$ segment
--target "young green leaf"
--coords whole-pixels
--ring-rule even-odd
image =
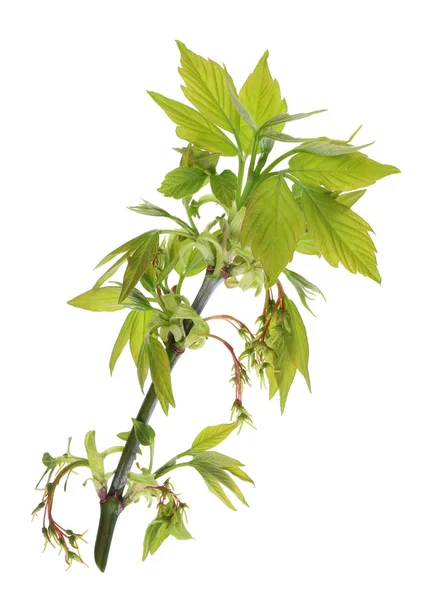
[[[111,375],[112,375],[115,365],[122,352],[129,340],[134,321],[137,315],[137,311],[131,311],[127,316],[123,324],[113,347],[109,363],[109,367]]]
[[[285,319],[288,319],[288,331],[285,332],[287,352],[292,362],[304,377],[310,391],[311,387],[308,368],[309,354],[309,345],[306,330],[303,321],[295,304],[285,295],[284,302]]]
[[[282,133],[272,128],[262,130],[260,135],[262,139],[271,139],[277,141],[288,143],[308,142],[315,141],[315,138],[302,138],[294,137],[284,133]]]
[[[267,50],[256,66],[253,72],[249,75],[240,92],[239,97],[242,104],[248,112],[256,125],[260,127],[271,117],[278,113],[287,112],[287,105],[285,99],[281,97],[280,87],[277,81],[272,78],[267,62],[269,54]],[[246,153],[250,154],[252,151],[253,138],[255,134],[251,126],[243,119],[240,124],[240,135],[242,142],[242,146]]]
[[[365,193],[367,189],[358,190],[342,194],[338,194],[336,198],[337,202],[348,208],[351,208]]]
[[[154,519],[148,526],[145,533],[143,544],[143,549],[142,562],[146,559],[149,553],[153,555],[169,535],[169,530],[165,521],[158,519]]]
[[[131,311],[134,315],[134,319],[132,323],[132,327],[130,333],[130,350],[135,363],[137,366],[140,351],[143,341],[148,331],[149,323],[153,315],[153,311]]]
[[[193,167],[180,167],[167,174],[161,185],[158,189],[164,196],[179,199],[196,193],[204,185],[207,175],[203,170]]]
[[[270,365],[268,365],[265,370],[266,377],[268,382],[269,394],[268,393],[269,400],[271,400],[277,392],[279,388],[275,373],[273,367]]]
[[[305,187],[302,193],[302,204],[309,231],[315,245],[330,265],[336,268],[340,261],[346,269],[353,273],[360,273],[380,283],[381,279],[377,267],[375,246],[368,232],[372,230],[369,224],[350,209],[344,206],[332,198],[329,194],[322,190]]]
[[[134,429],[137,440],[140,445],[146,446],[150,446],[154,442],[155,436],[155,432],[152,427],[142,421],[136,419],[132,419]]]
[[[237,510],[231,502],[220,484],[212,474],[202,466],[197,466],[196,469],[202,477],[205,482],[207,487],[209,491],[220,499],[226,506],[232,510],[236,511]]]
[[[227,76],[229,85],[235,93],[234,83],[223,68],[215,62],[209,59],[205,59],[191,51],[181,42],[177,41],[181,56],[181,67],[179,72],[186,85],[181,87],[187,99],[206,117],[220,127],[231,132],[238,132],[240,124],[239,116],[232,103],[229,94],[227,84]]]
[[[245,466],[238,460],[213,450],[207,450],[196,453],[194,460],[197,462],[208,462],[220,468],[226,469],[230,466]]]
[[[296,245],[295,251],[307,255],[313,255],[321,257],[321,253],[319,251],[316,247],[313,241],[309,232],[305,232]]]
[[[291,192],[281,174],[278,174],[267,179],[254,190],[249,201],[241,233],[241,241],[243,245],[250,245],[255,259],[261,262],[270,285],[274,284],[281,272],[292,259],[296,245],[305,230],[303,215]]]
[[[93,288],[67,302],[72,306],[96,312],[111,312],[121,310],[125,307],[120,302],[121,288],[116,286],[108,286],[100,288]]]
[[[329,190],[340,191],[350,191],[365,186],[369,186],[378,180],[391,174],[400,173],[399,169],[393,166],[379,163],[359,152],[337,156],[320,156],[303,153],[298,153],[289,160],[289,171],[304,183],[316,186],[323,186]]]
[[[287,345],[284,339],[279,348],[278,359],[277,357],[274,373],[278,386],[280,401],[280,411],[282,415],[285,408],[287,397],[296,373],[296,367],[292,361],[287,350]]]
[[[236,156],[238,152],[237,148],[225,134],[215,125],[205,117],[195,110],[177,101],[171,100],[160,94],[153,92],[148,92],[153,99],[166,113],[171,120],[178,125],[177,130],[178,137],[184,139],[205,150],[226,156]]]
[[[147,350],[147,342],[148,336],[146,336],[143,341],[140,348],[137,360],[137,375],[140,386],[142,391],[144,392],[144,387],[146,380],[148,376],[150,363],[149,362],[149,356]]]
[[[314,299],[314,295],[321,295],[325,301],[325,297],[319,288],[310,282],[305,278],[299,274],[295,272],[285,268],[284,273],[290,282],[296,290],[302,303],[307,310],[312,314],[314,314],[306,301]]]
[[[295,148],[294,151],[303,153],[314,154],[324,156],[336,156],[354,153],[366,147],[370,146],[374,142],[358,146],[353,146],[342,143],[337,143],[332,140],[324,141],[319,140],[307,142]]]
[[[144,234],[142,234],[126,242],[112,251],[108,254],[96,265],[95,269],[99,268],[111,260],[111,259],[120,254],[127,253],[131,254],[137,247],[141,239]]]
[[[142,276],[150,265],[158,250],[159,238],[158,231],[154,230],[145,233],[141,236],[136,249],[132,255],[128,259],[128,264],[124,274],[122,288],[120,298],[120,302],[124,301],[126,297],[130,294],[140,280]]]
[[[169,533],[177,539],[180,540],[185,540],[194,539],[190,533],[187,529],[183,521],[182,513],[178,512],[173,515],[173,516],[169,525]]]
[[[220,174],[211,176],[210,184],[213,193],[222,206],[227,209],[230,209],[235,199],[237,190],[237,177],[231,170],[225,170]]]
[[[212,153],[196,148],[195,149],[191,143],[186,148],[175,148],[173,149],[182,154],[180,163],[180,167],[197,167],[203,169],[209,174],[214,174],[220,158],[220,154]]]
[[[208,426],[199,433],[193,441],[190,451],[193,454],[208,450],[216,446],[226,439],[238,426],[237,422],[217,425],[215,426]]]
[[[197,455],[190,464],[200,472],[201,471],[202,473],[206,472],[213,478],[218,482],[226,487],[235,494],[235,495],[243,504],[248,505],[240,489],[233,479],[222,469],[208,461],[202,461]]]
[[[199,464],[208,463],[218,468],[226,470],[240,479],[254,484],[253,480],[239,467],[245,466],[240,461],[215,451],[204,451],[195,455],[193,461],[194,463]]]
[[[101,287],[105,283],[114,275],[121,265],[122,265],[127,261],[129,256],[131,255],[131,251],[129,251],[124,254],[110,267],[107,270],[95,283],[92,288]]]
[[[244,122],[247,123],[254,133],[256,133],[258,128],[252,117],[246,107],[242,103],[233,89],[232,90],[229,83],[228,85],[228,89],[230,97],[234,107],[237,111]]]
[[[270,118],[262,125],[261,130],[262,131],[269,127],[275,127],[276,125],[283,124],[289,122],[306,118],[310,116],[324,112],[326,112],[326,108],[322,110],[318,110],[306,113],[300,113],[291,115],[285,112],[276,115]]]
[[[165,414],[167,415],[169,410],[169,405],[175,407],[175,402],[172,391],[170,372],[170,365],[167,353],[161,342],[155,336],[149,335],[146,338],[146,346],[152,380],[158,399]]]

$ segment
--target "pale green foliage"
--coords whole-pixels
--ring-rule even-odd
[[[226,156],[237,156],[237,149],[228,137],[215,125],[195,110],[179,102],[167,98],[154,92],[150,92],[151,96],[155,101],[166,113],[171,120],[178,125],[176,132],[179,137],[188,141],[203,149]]]
[[[120,299],[121,303],[126,298],[135,287],[151,263],[158,250],[159,236],[157,231],[152,231],[142,235],[133,254],[128,258],[126,270],[124,274]]]
[[[312,185],[323,186],[328,190],[341,191],[350,191],[361,187],[370,185],[382,178],[400,171],[396,167],[379,163],[359,152],[337,156],[318,156],[301,152],[290,159],[289,166],[290,173],[294,174],[301,182]]]
[[[281,97],[280,87],[278,82],[272,78],[268,65],[268,58],[269,54],[267,50],[258,63],[254,70],[249,76],[240,91],[240,100],[258,127],[260,127],[271,117],[287,111],[287,105],[285,99]],[[254,136],[252,129],[246,122],[241,121],[241,137],[243,148],[248,154],[251,154]],[[279,126],[279,131],[283,128]]]
[[[281,175],[276,175],[266,180],[255,189],[250,198],[241,233],[241,243],[250,245],[255,257],[260,260],[270,285],[274,284],[282,271],[292,259],[295,248],[304,230],[304,221],[302,213],[295,201],[292,193]]]
[[[305,188],[302,193],[302,204],[309,231],[315,245],[330,265],[337,267],[340,261],[349,271],[354,273],[358,272],[380,282],[381,278],[377,268],[375,252],[375,246],[368,232],[372,230],[369,224],[350,209],[338,202],[325,192],[318,189]]]
[[[131,332],[133,327],[135,318],[136,318],[138,313],[135,311],[131,311],[127,316],[124,322],[113,347],[111,355],[109,365],[111,375],[112,374],[116,363],[126,345],[130,339]]]
[[[207,177],[206,173],[200,169],[195,167],[182,167],[174,170],[167,174],[161,186],[158,190],[160,192],[165,196],[180,199],[186,196],[194,194],[201,189]]]
[[[238,132],[240,125],[239,116],[231,101],[228,90],[228,84],[235,93],[235,88],[231,78],[227,79],[227,75],[224,69],[214,61],[205,59],[189,50],[183,43],[177,42],[181,55],[181,67],[179,71],[186,85],[181,87],[187,99],[206,117],[217,125],[230,132]]]
[[[220,174],[211,176],[211,189],[217,200],[224,208],[229,209],[231,208],[236,197],[237,187],[237,177],[231,170],[225,170]]]
[[[215,426],[209,426],[204,429],[197,435],[192,444],[191,449],[192,453],[202,452],[215,447],[227,438],[238,426],[236,422],[234,423],[217,425]]]
[[[286,296],[284,300],[284,308],[286,315],[286,321],[285,325],[286,329],[285,335],[288,355],[295,366],[304,377],[311,392],[311,386],[308,368],[309,356],[309,346],[305,326],[298,310],[295,304]]]
[[[158,399],[165,414],[167,415],[169,410],[169,406],[175,407],[175,402],[172,391],[170,373],[170,366],[168,356],[164,347],[160,341],[155,337],[151,335],[147,335],[146,340],[146,348],[152,380]]]
[[[278,395],[282,414],[297,371],[303,376],[310,391],[309,345],[305,324],[296,304],[288,297],[280,277],[283,273],[296,291],[304,308],[310,311],[309,301],[324,295],[316,285],[288,267],[296,252],[318,259],[322,256],[334,268],[341,263],[346,269],[380,282],[371,226],[351,209],[370,186],[383,177],[400,172],[396,167],[378,163],[360,151],[372,144],[351,144],[360,127],[347,141],[324,137],[299,137],[282,131],[283,127],[296,129],[296,121],[323,112],[319,110],[289,114],[278,83],[270,73],[266,51],[239,91],[225,67],[197,55],[180,42],[182,90],[191,106],[150,91],[150,96],[177,126],[176,135],[188,143],[177,149],[175,167],[165,176],[159,190],[166,208],[145,200],[130,209],[144,217],[154,216],[173,229],[152,229],[120,245],[101,260],[97,267],[113,262],[88,291],[69,301],[70,305],[92,311],[128,311],[112,350],[109,367],[112,372],[127,343],[137,368],[137,376],[142,390],[150,377],[151,385],[131,430],[117,435],[127,444],[107,497],[106,484],[112,473],[105,472],[104,462],[108,455],[123,450],[119,445],[98,453],[93,430],[85,438],[87,458],[74,457],[69,451],[56,459],[46,453],[43,458],[48,480],[42,501],[35,512],[45,509],[45,516],[50,519],[53,492],[61,478],[77,467],[88,467],[102,502],[115,501],[115,511],[146,497],[149,507],[155,500],[158,512],[146,529],[142,559],[154,553],[170,535],[179,540],[192,539],[184,523],[186,507],[167,478],[164,482],[161,477],[186,465],[197,471],[210,491],[232,510],[236,509],[226,490],[242,503],[248,505],[236,479],[253,484],[242,463],[213,449],[235,431],[254,423],[241,398],[252,374],[268,385],[270,398]],[[190,447],[154,471],[155,432],[147,422],[158,400],[166,416],[175,402],[171,382],[171,369],[178,356],[188,349],[202,348],[212,337],[212,343],[220,343],[231,368],[231,422],[206,427],[195,437]],[[227,290],[236,287],[257,295],[264,294],[264,303],[256,322],[245,324],[235,315],[221,314],[204,317],[199,315],[219,279],[224,279]],[[238,357],[231,343],[214,333],[215,318],[236,329],[245,347]],[[186,279],[204,272],[205,278],[193,306],[184,294]],[[200,395],[204,401],[218,374],[212,361]],[[61,531],[52,521],[43,533],[46,543],[60,543]],[[148,468],[137,465],[137,471],[130,471],[137,449],[142,458],[149,458]],[[223,167],[216,171],[221,157],[237,157],[237,166]],[[82,560],[72,552],[65,541],[67,563]],[[102,531],[97,544],[110,541],[113,531]],[[79,536],[69,533],[69,545],[75,548]],[[289,149],[279,155],[281,144],[290,144]]]
[[[121,293],[121,287],[113,286],[108,286],[100,288],[94,288],[83,293],[69,301],[68,304],[75,307],[96,312],[111,312],[124,309],[124,306],[119,301]]]

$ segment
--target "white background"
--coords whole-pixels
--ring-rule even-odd
[[[37,598],[116,597],[230,598],[283,597],[288,600],[423,599],[424,591],[422,568],[424,531],[422,367],[422,150],[422,35],[417,2],[229,2],[55,1],[3,2],[0,15],[1,119],[2,370],[2,519],[3,583],[12,599],[27,594]],[[108,357],[123,318],[122,313],[94,314],[67,306],[66,301],[92,286],[96,274],[91,269],[106,252],[152,225],[124,208],[145,199],[161,201],[156,190],[165,173],[176,166],[174,126],[145,93],[146,88],[182,100],[177,69],[179,58],[174,39],[180,39],[195,51],[225,63],[239,87],[268,47],[272,72],[280,82],[292,113],[328,107],[329,112],[286,127],[289,134],[346,137],[362,122],[359,142],[377,141],[370,151],[372,158],[398,166],[403,171],[372,186],[356,208],[375,228],[383,286],[310,257],[296,260],[296,268],[323,289],[328,302],[315,301],[316,319],[306,313],[311,351],[312,396],[298,375],[282,418],[276,401],[268,402],[266,392],[249,388],[245,400],[257,427],[229,440],[221,450],[242,460],[257,486],[243,486],[251,507],[233,513],[211,496],[194,472],[176,472],[175,489],[191,507],[189,529],[197,540],[188,542],[167,541],[157,554],[141,564],[143,530],[154,514],[141,503],[128,509],[120,519],[106,574],[98,573],[91,555],[99,510],[93,489],[81,487],[82,476],[71,479],[69,491],[58,500],[58,519],[76,530],[89,529],[84,555],[91,569],[76,565],[65,575],[63,561],[52,549],[41,555],[40,519],[31,526],[29,514],[40,498],[33,488],[42,468],[42,452],[62,453],[68,436],[73,436],[75,453],[81,452],[84,432],[96,428],[100,447],[115,444],[115,433],[126,429],[141,400],[130,355],[125,352],[112,379],[108,373]],[[157,412],[151,423],[158,432],[157,455],[159,462],[184,449],[204,425],[228,421],[233,394],[227,382],[230,367],[229,356],[212,339],[204,350],[184,358],[173,373],[177,408],[167,419]],[[204,313],[230,312],[253,324],[262,302],[251,294],[220,288]],[[185,288],[191,298],[199,281]],[[214,331],[234,335],[223,326]]]

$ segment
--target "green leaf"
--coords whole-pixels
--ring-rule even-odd
[[[148,326],[151,319],[153,315],[153,311],[133,311],[134,317],[130,334],[130,350],[134,361],[137,366],[140,351],[143,341],[148,331]]]
[[[234,201],[236,196],[238,180],[236,175],[231,170],[225,170],[220,174],[211,176],[210,183],[212,191],[215,196],[222,206],[227,209],[230,209]]]
[[[255,134],[257,130],[257,126],[252,117],[247,109],[242,103],[237,95],[237,92],[231,88],[230,78],[228,77],[227,85],[230,98],[233,105],[236,110],[245,123],[247,123]]]
[[[279,132],[274,129],[270,128],[271,129],[266,129],[261,132],[261,139],[271,139],[277,141],[288,143],[293,143],[304,142],[315,141],[316,138],[300,138],[294,137],[284,133]]]
[[[136,437],[140,445],[146,446],[150,446],[154,442],[155,436],[155,432],[152,427],[142,421],[133,418],[132,420]]]
[[[140,240],[144,234],[142,234],[126,242],[112,251],[108,254],[96,265],[95,269],[99,268],[108,262],[117,255],[128,252],[130,253],[137,248]]]
[[[313,241],[309,232],[306,232],[300,239],[297,244],[295,250],[300,253],[307,255],[314,255],[320,257],[321,254],[316,247]]]
[[[171,197],[176,199],[180,199],[186,196],[189,196],[197,192],[204,185],[207,175],[203,170],[192,167],[180,167],[167,174],[158,191],[167,197]]]
[[[302,303],[307,310],[312,314],[314,314],[306,301],[314,299],[314,296],[320,294],[325,301],[325,298],[320,289],[305,278],[299,274],[295,272],[288,269],[285,269],[284,273],[296,290]]]
[[[226,156],[236,156],[238,152],[237,148],[225,134],[215,125],[205,117],[192,108],[185,105],[179,102],[169,99],[162,95],[154,92],[148,92],[153,99],[166,113],[171,120],[178,125],[177,130],[178,137],[186,140],[203,149],[213,153],[217,153]]]
[[[115,365],[122,352],[129,340],[131,331],[135,318],[137,314],[135,311],[131,311],[127,316],[123,324],[113,347],[109,363],[109,367],[111,375],[112,375]]]
[[[190,452],[193,453],[198,453],[212,448],[216,446],[226,439],[238,426],[237,422],[227,424],[223,424],[212,426],[208,426],[199,433],[193,441]]]
[[[111,312],[121,310],[125,307],[120,304],[121,288],[116,286],[108,286],[104,287],[91,289],[76,297],[69,301],[68,304],[75,307],[96,312]]]
[[[304,377],[310,392],[311,390],[310,378],[308,369],[309,353],[309,345],[305,326],[296,305],[285,295],[284,302],[285,319],[288,319],[289,331],[285,332],[288,355],[295,366]]]
[[[279,353],[274,372],[278,386],[280,399],[280,409],[282,415],[285,408],[287,397],[296,373],[296,367],[292,361],[287,350],[287,345],[284,339],[279,347]]]
[[[92,288],[100,287],[110,279],[114,275],[121,265],[125,263],[130,255],[131,255],[131,251],[124,253],[111,267],[110,266],[107,270],[95,283]]]
[[[133,311],[140,312],[151,311],[160,312],[159,310],[152,307],[149,301],[143,293],[136,288],[134,288],[128,296],[129,304],[125,303],[125,305],[132,309]]]
[[[242,480],[254,484],[253,480],[239,467],[245,466],[241,462],[236,459],[227,456],[215,451],[204,451],[195,455],[192,462],[199,464],[209,463],[214,466],[225,470]]]
[[[196,453],[192,462],[199,463],[207,462],[217,467],[225,469],[235,466],[239,467],[244,466],[240,461],[231,457],[225,455],[216,451],[211,450],[207,451],[203,451]]]
[[[248,482],[254,485],[255,485],[253,480],[249,477],[247,473],[237,466],[229,466],[225,468],[225,469],[233,475],[242,480],[246,482]]]
[[[253,72],[249,75],[240,92],[239,97],[242,104],[257,126],[260,127],[271,117],[276,114],[284,112],[288,109],[285,99],[281,97],[280,87],[277,81],[273,79],[269,70],[267,59],[270,54],[266,51],[256,66]],[[251,153],[254,134],[251,126],[244,119],[240,123],[240,135],[242,142],[243,149],[249,154]]]
[[[160,207],[149,202],[144,200],[142,204],[135,206],[129,207],[130,210],[137,213],[149,216],[164,217],[172,219],[172,215]]]
[[[298,179],[310,185],[323,186],[329,190],[342,191],[351,191],[363,186],[367,186],[388,175],[401,172],[396,167],[379,163],[358,152],[340,156],[320,156],[303,153],[297,154],[290,159],[289,166],[289,171],[295,174]]]
[[[271,366],[267,366],[265,370],[266,376],[268,381],[269,393],[269,399],[271,400],[279,389],[278,383],[275,374],[274,370]]]
[[[222,469],[213,464],[208,461],[203,461],[203,462],[196,457],[192,462],[192,466],[198,470],[204,477],[203,473],[206,472],[218,482],[226,487],[235,494],[235,495],[243,504],[248,505],[240,489],[233,479]]]
[[[293,149],[297,152],[300,152],[325,156],[335,156],[353,153],[358,151],[373,144],[373,142],[358,146],[352,146],[344,143],[336,142],[332,140],[322,141],[316,140],[318,141],[313,141],[307,142]]]
[[[201,466],[197,466],[196,469],[202,477],[206,484],[209,491],[220,499],[226,506],[232,510],[236,511],[237,510],[231,502],[220,484],[213,475],[212,475],[205,469]]]
[[[318,110],[306,113],[299,113],[291,115],[285,112],[283,112],[270,118],[262,125],[261,129],[262,131],[269,127],[274,127],[277,125],[289,122],[306,118],[310,116],[324,112],[326,112],[326,108],[322,110]]]
[[[154,519],[148,526],[146,530],[143,545],[143,549],[142,562],[146,559],[149,553],[153,555],[169,535],[169,530],[167,526],[167,522],[159,519]]]
[[[270,285],[274,284],[280,274],[293,257],[295,248],[305,229],[303,215],[291,192],[281,174],[278,174],[267,179],[258,186],[251,195],[241,233],[241,241],[243,245],[250,245],[255,259],[261,262]]]
[[[129,431],[127,432],[122,432],[118,434],[117,435],[118,438],[124,441],[126,441],[129,437],[130,433]]]
[[[353,273],[360,273],[380,283],[381,279],[377,267],[374,244],[368,232],[372,230],[369,224],[350,209],[344,206],[335,200],[327,193],[318,189],[305,188],[302,193],[302,203],[306,220],[308,225],[308,229],[317,248],[331,266],[337,267],[340,261],[346,269]]]
[[[141,236],[136,249],[132,255],[128,259],[128,264],[124,274],[122,288],[120,298],[121,303],[131,292],[135,287],[147,269],[151,264],[154,257],[158,251],[159,237],[158,231],[154,230],[145,233]]]
[[[366,190],[364,189],[337,195],[336,199],[339,203],[348,208],[350,208],[365,194]]]
[[[149,335],[146,338],[146,345],[150,368],[151,375],[156,394],[163,410],[167,416],[170,405],[175,407],[175,402],[172,391],[170,372],[170,365],[167,353],[161,342],[155,336]]]
[[[180,167],[197,167],[205,171],[209,174],[213,174],[216,172],[216,168],[220,158],[220,154],[212,153],[196,148],[195,148],[190,144],[184,148],[173,148],[183,155],[180,162]]]
[[[227,76],[229,81],[228,85],[235,91],[233,82],[224,69],[214,61],[205,59],[191,51],[182,43],[182,42],[176,41],[181,53],[181,67],[179,72],[186,85],[181,87],[187,99],[206,117],[220,127],[231,132],[238,132],[240,121],[239,116],[232,103],[229,94],[227,84]]]
[[[173,516],[169,525],[169,533],[179,540],[184,540],[193,539],[192,536],[184,524],[182,515],[179,511]]]
[[[137,375],[138,379],[141,389],[144,394],[144,387],[149,371],[149,356],[147,350],[147,335],[143,341],[141,346],[137,360]]]
[[[219,161],[220,155],[216,153],[210,153],[202,151],[198,151],[195,153],[194,166],[200,168],[205,171],[209,174],[215,174],[217,165]],[[199,156],[196,159],[196,153]]]

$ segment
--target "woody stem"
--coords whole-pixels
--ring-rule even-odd
[[[139,444],[136,438],[134,428],[132,428],[123,450],[106,499],[100,506],[101,513],[95,547],[95,560],[100,571],[105,572],[109,553],[117,520],[123,509],[121,500],[128,474],[135,459]],[[192,305],[197,314],[201,313],[216,288],[224,280],[224,274],[220,274],[219,278],[213,279],[207,274]],[[136,419],[145,423],[149,421],[158,401],[153,383],[149,388],[137,415]],[[181,355],[173,352],[173,340],[171,339],[167,345],[167,352],[171,371]],[[192,321],[186,321],[185,326],[187,335],[193,326]]]

